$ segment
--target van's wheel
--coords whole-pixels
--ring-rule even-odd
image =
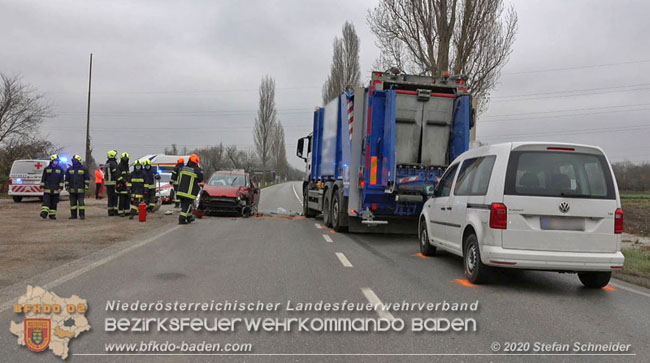
[[[423,218],[420,222],[420,234],[419,232],[420,240],[420,250],[423,255],[428,256],[435,256],[437,248],[434,246],[432,246],[429,240],[426,222]]]
[[[303,195],[303,215],[307,218],[312,218],[316,216],[317,215],[316,211],[313,210],[308,207],[308,188],[304,188]]]
[[[465,248],[463,256],[464,262],[464,274],[471,283],[476,284],[481,284],[487,282],[491,272],[489,266],[484,265],[481,260],[478,242],[476,235],[472,233],[465,238]]]
[[[330,202],[329,198],[326,196],[324,197],[322,213],[323,213],[323,221],[325,226],[328,227],[332,227],[331,208]],[[324,193],[327,194],[327,192]]]
[[[15,203],[19,203],[21,202],[23,197],[21,196],[13,196],[13,200]]]
[[[334,195],[332,203],[332,209],[331,213],[332,219],[332,227],[336,232],[340,232],[344,231],[347,227],[342,226],[342,222],[345,217],[343,213],[347,212],[346,211],[343,202],[342,189],[337,189]]]
[[[578,276],[583,285],[588,288],[601,288],[607,286],[611,278],[612,272],[584,272],[582,273],[578,273]]]

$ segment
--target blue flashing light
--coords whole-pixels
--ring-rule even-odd
[[[14,181],[18,184],[22,184],[23,180],[20,178],[18,178]]]
[[[62,156],[60,157],[59,158],[60,162],[66,163],[68,162],[68,158],[66,156]]]

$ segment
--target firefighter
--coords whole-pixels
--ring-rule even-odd
[[[180,199],[181,210],[179,217],[179,224],[186,224],[191,223],[194,219],[192,212],[193,205],[199,193],[199,185],[203,180],[203,174],[199,165],[200,161],[199,157],[195,154],[192,154],[189,159],[187,165],[180,169],[178,176],[178,195]]]
[[[77,219],[77,213],[82,221],[85,219],[85,194],[89,188],[90,178],[87,170],[82,163],[82,158],[78,155],[74,155],[72,159],[72,165],[65,171],[65,188],[69,192],[71,219]]]
[[[178,192],[178,175],[180,171],[180,169],[184,167],[184,165],[185,161],[183,157],[181,157],[177,159],[177,163],[172,171],[170,181],[173,187],[174,193],[173,197],[174,207],[177,208],[179,207],[180,201],[177,194]]]
[[[146,181],[146,172],[144,171],[142,161],[136,160],[134,164],[134,170],[129,174],[130,188],[131,199],[130,214],[129,219],[133,219],[138,213],[139,204],[143,201],[144,196],[146,189],[145,185]]]
[[[54,221],[56,218],[56,212],[59,199],[59,195],[64,186],[64,170],[59,164],[59,158],[57,154],[50,155],[50,163],[43,171],[40,186],[43,191],[43,201],[41,209],[40,216],[44,219],[48,217]]]
[[[156,205],[156,181],[160,179],[160,175],[154,171],[152,165],[151,160],[145,158],[144,163],[144,170],[146,175],[145,182],[145,201],[147,204],[147,210],[152,212]]]
[[[116,185],[118,176],[118,164],[116,160],[117,154],[117,150],[112,150],[107,152],[107,159],[106,163],[104,167],[104,177],[107,195],[108,203],[108,216],[114,216],[118,215],[118,197],[116,191]]]
[[[118,172],[116,182],[116,190],[118,197],[118,214],[120,217],[124,217],[128,214],[130,210],[129,193],[129,154],[125,152],[121,154],[120,161],[118,165]]]

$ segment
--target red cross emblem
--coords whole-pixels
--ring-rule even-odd
[[[39,162],[38,161],[35,165],[35,166],[37,170],[41,170],[40,169],[43,165]]]

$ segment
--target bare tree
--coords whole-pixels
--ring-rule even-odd
[[[49,105],[45,104],[44,100],[42,95],[36,94],[34,89],[29,86],[22,83],[20,77],[9,77],[0,73],[0,145],[17,138],[32,138],[39,128],[42,123],[44,118],[51,116]]]
[[[342,29],[342,38],[335,37],[333,44],[333,54],[330,74],[323,87],[322,94],[324,104],[326,104],[348,88],[353,88],[360,85],[360,79],[359,50],[360,42],[353,24],[350,22],[346,21]]]
[[[263,169],[266,170],[271,156],[273,138],[273,134],[277,121],[276,122],[277,113],[275,105],[275,81],[268,75],[262,79],[259,91],[259,107],[255,121],[254,136],[255,147]]]
[[[285,136],[284,129],[281,123],[282,122],[278,122],[275,128],[274,133],[272,147],[273,166],[276,173],[276,175],[286,175],[287,167],[288,163],[286,155]]]
[[[496,81],[511,52],[517,30],[518,17],[513,7],[504,8],[503,0],[380,0],[379,5],[368,13],[367,20],[384,57],[384,66],[390,58],[399,66],[400,61],[404,70],[438,76],[445,71],[467,75],[469,88],[479,101],[479,110],[484,110]],[[406,57],[402,56],[405,49]]]
[[[196,154],[200,157],[201,161],[201,165],[206,176],[208,176],[214,172],[226,166],[226,162],[224,150],[224,146],[221,144],[218,146],[214,146],[197,149],[191,152]]]
[[[169,149],[166,147],[165,146],[164,153],[166,155],[178,155],[178,149],[176,144],[174,142]]]

